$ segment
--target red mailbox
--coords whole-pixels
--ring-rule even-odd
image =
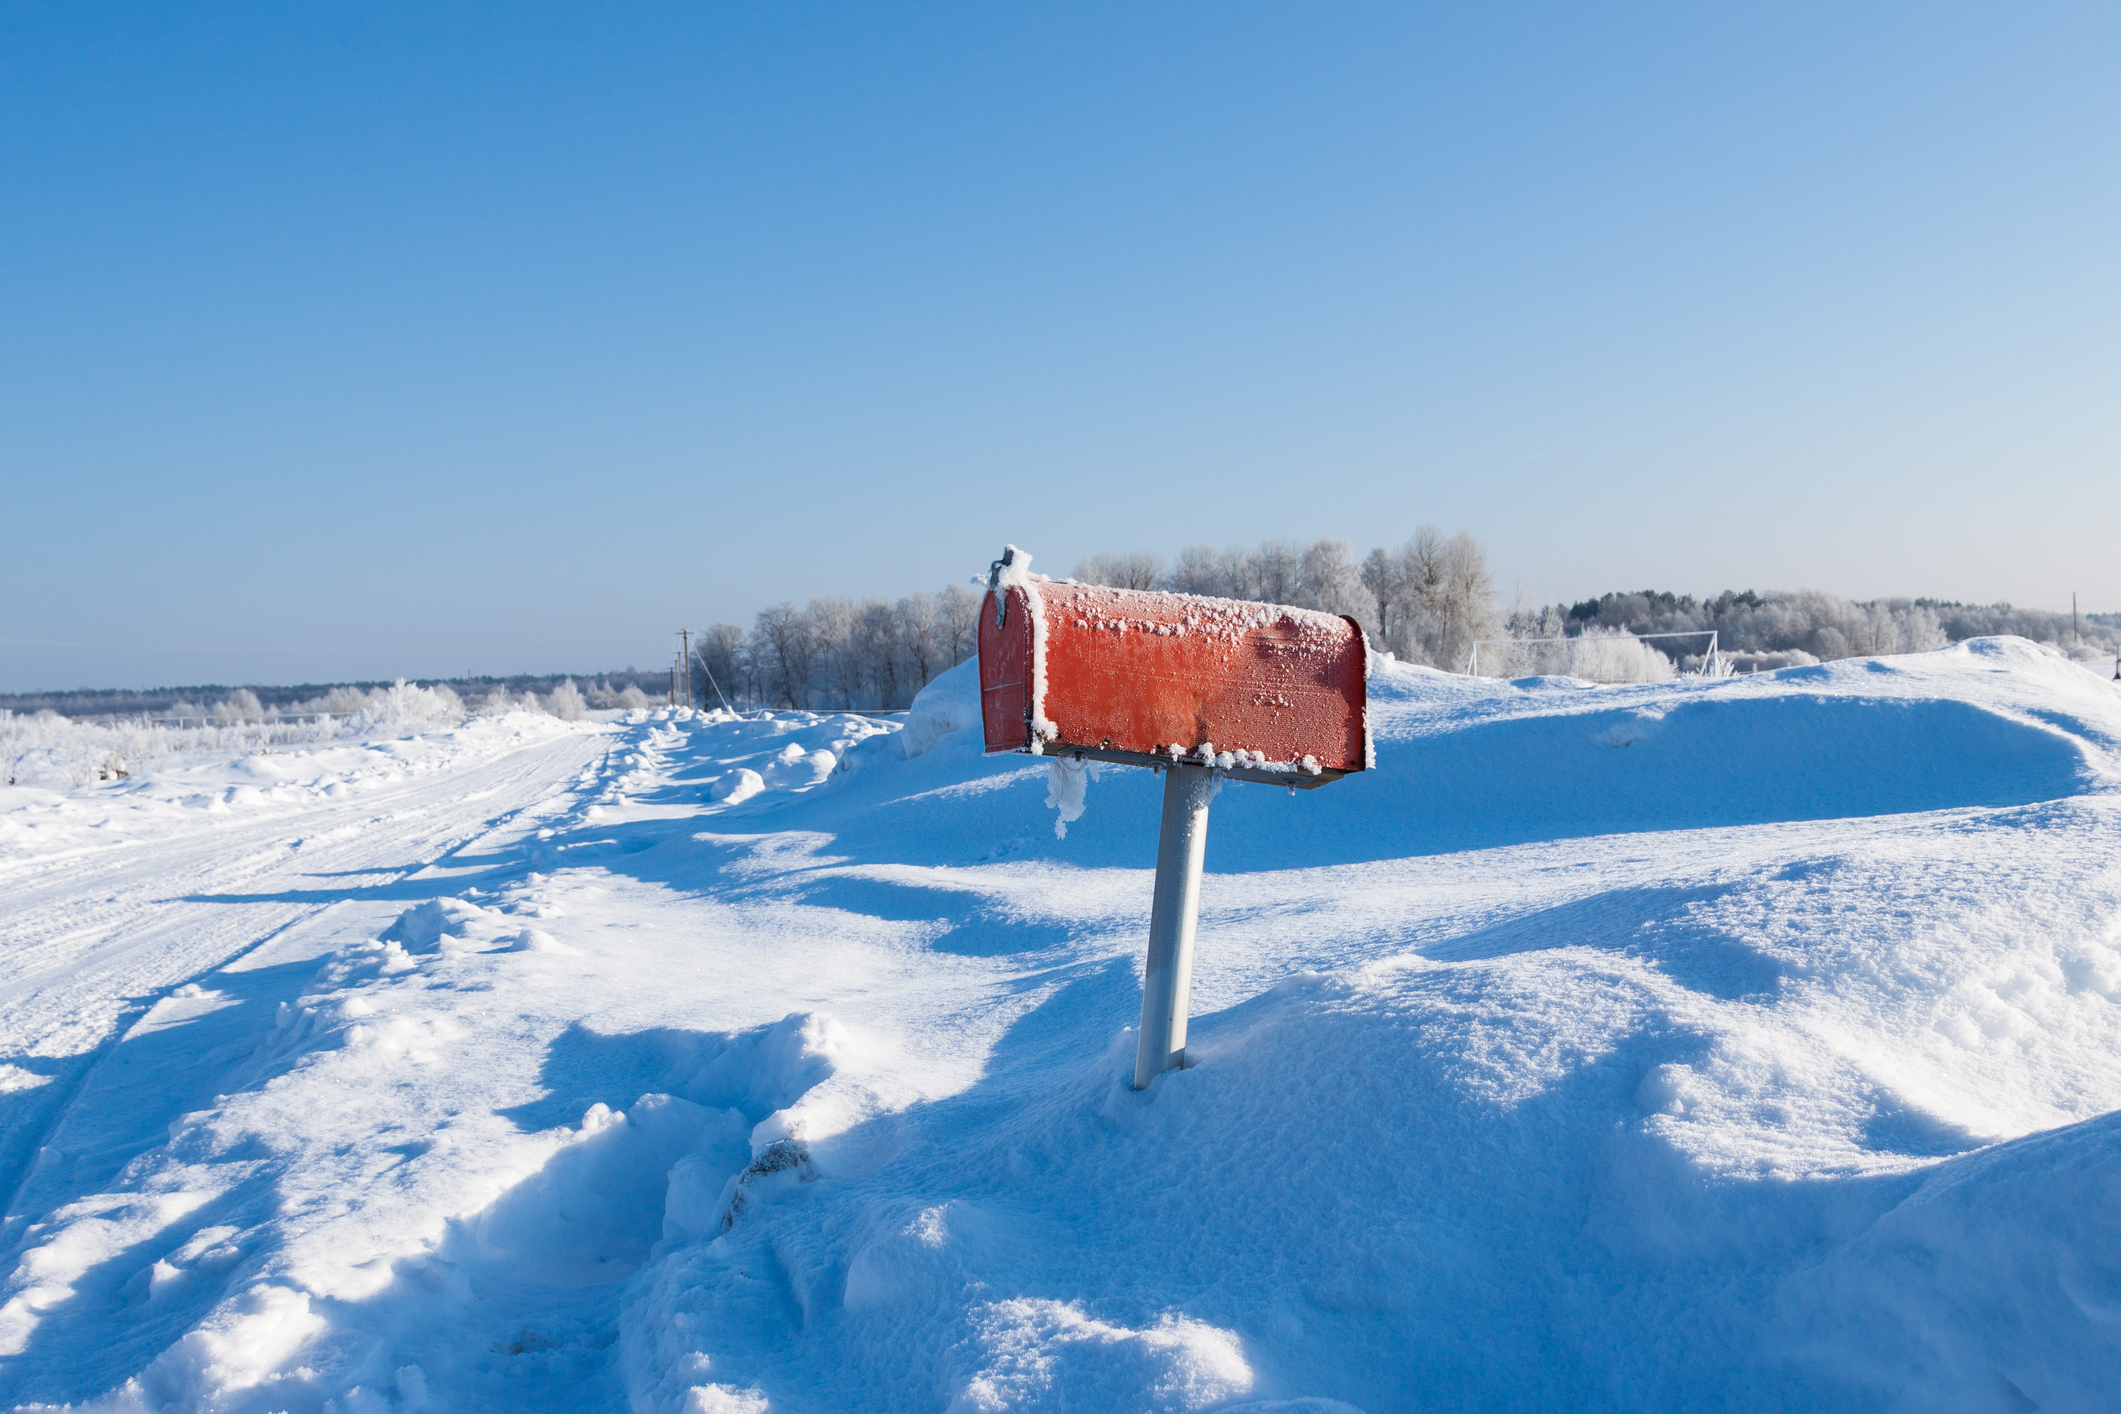
[[[1164,766],[1182,761],[1215,768],[1227,777],[1303,787],[1317,786],[1370,763],[1365,718],[1366,642],[1352,619],[1292,607],[1161,592],[1125,590],[1009,573],[1004,565],[982,608],[978,639],[985,749],[1076,756],[1130,764]]]
[[[993,567],[977,630],[985,749],[1148,766],[1167,772],[1134,1085],[1141,1090],[1163,1070],[1183,1067],[1194,935],[1209,801],[1223,778],[1313,789],[1373,764],[1366,715],[1367,643],[1355,620],[1294,607],[1056,581],[1029,573],[1029,558],[1013,546]]]

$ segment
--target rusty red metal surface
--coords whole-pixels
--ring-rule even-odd
[[[979,649],[983,722],[987,751],[1035,750],[1146,764],[1177,759],[1207,760],[1238,778],[1308,786],[1367,766],[1365,706],[1366,643],[1353,620],[1288,606],[1082,585],[1021,574],[991,590],[981,610]]]

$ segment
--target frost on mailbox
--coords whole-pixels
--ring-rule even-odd
[[[1028,573],[1026,558],[1012,548],[1012,556],[997,567],[979,622],[981,701],[986,750],[1070,755],[1137,765],[1192,764],[1211,767],[1229,778],[1309,787],[1371,764],[1365,712],[1366,642],[1353,620],[1294,607],[1056,581]]]
[[[1354,620],[1294,607],[1056,581],[1029,573],[1029,558],[1013,546],[992,568],[977,635],[985,749],[1149,766],[1166,773],[1134,1085],[1144,1090],[1158,1073],[1184,1066],[1190,978],[1209,802],[1222,778],[1310,789],[1367,768],[1373,761],[1366,716],[1367,641]]]

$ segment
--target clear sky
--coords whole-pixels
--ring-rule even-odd
[[[900,594],[973,574],[1011,540],[1063,573],[1081,553],[1324,535],[1395,546],[1423,521],[1483,539],[1506,595],[1569,600],[1617,588],[1799,587],[2121,610],[2121,8],[2105,5],[628,4],[462,6],[10,3],[0,17],[0,690],[557,670],[665,662],[671,630],[818,594]]]

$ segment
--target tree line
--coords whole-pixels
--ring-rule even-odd
[[[1359,558],[1348,541],[1271,539],[1252,545],[1186,547],[1170,562],[1151,552],[1096,554],[1078,560],[1072,577],[1086,583],[1287,604],[1355,617],[1376,645],[1409,662],[1464,672],[1475,640],[1583,639],[1584,652],[1482,651],[1481,672],[1568,671],[1596,676],[1658,676],[1702,666],[1707,630],[1718,632],[1721,665],[1764,670],[1847,657],[1924,651],[1977,635],[2016,634],[2086,658],[2121,653],[2121,621],[2110,615],[2085,615],[1921,599],[1850,600],[1815,591],[1727,591],[1706,600],[1664,591],[1617,592],[1569,604],[1499,606],[1486,551],[1474,537],[1425,524],[1397,548],[1375,547]],[[739,708],[900,710],[933,677],[974,655],[980,590],[956,585],[895,600],[826,598],[777,604],[758,613],[750,629],[719,623],[695,640],[693,701]],[[1653,633],[1701,633],[1696,641],[1613,642]]]
[[[2019,608],[2006,603],[1975,605],[1925,598],[1888,598],[1858,602],[1817,591],[1749,591],[1724,591],[1706,600],[1665,591],[1622,593],[1505,616],[1512,637],[1577,636],[1597,629],[1635,634],[1717,632],[1719,650],[1741,670],[1764,670],[1845,658],[1923,652],[1974,637],[2016,635],[2089,660],[2121,653],[2121,626],[2102,621],[2111,617]],[[1701,653],[1704,644],[1655,644],[1674,658]]]
[[[1074,577],[1085,582],[1132,588],[1158,588],[1244,600],[1283,603],[1353,617],[1362,623],[1374,643],[1409,661],[1443,667],[1463,665],[1472,640],[1502,632],[1486,550],[1468,532],[1446,537],[1439,527],[1425,524],[1397,549],[1375,548],[1359,561],[1348,541],[1327,538],[1307,543],[1282,538],[1221,549],[1201,544],[1183,549],[1168,569],[1154,554],[1095,555],[1078,562]]]
[[[1086,583],[1289,604],[1357,617],[1376,640],[1407,660],[1443,665],[1462,660],[1472,638],[1500,630],[1485,552],[1469,534],[1446,537],[1436,527],[1423,527],[1397,551],[1375,550],[1359,562],[1346,540],[1267,540],[1255,546],[1189,546],[1169,565],[1151,553],[1089,556],[1076,564],[1074,578]],[[710,707],[823,709],[903,709],[931,678],[974,655],[981,591],[954,584],[934,593],[917,593],[897,600],[817,598],[800,607],[787,601],[760,611],[749,630],[720,622],[697,637],[692,655],[693,701]]]
[[[906,707],[927,681],[976,653],[976,619],[981,595],[954,583],[935,593],[919,592],[896,600],[820,597],[799,608],[787,601],[759,611],[750,630],[720,622],[696,637],[692,655],[693,701],[705,706],[727,705],[740,710],[762,708],[897,710]]]

